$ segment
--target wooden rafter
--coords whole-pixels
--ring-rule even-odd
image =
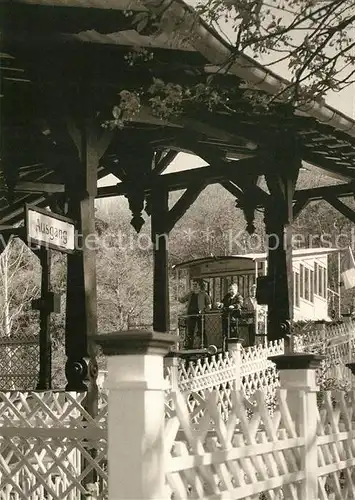
[[[303,199],[307,199],[310,201],[316,201],[320,200],[329,195],[339,197],[345,197],[354,196],[355,192],[355,182],[351,182],[349,183],[326,186],[304,189],[296,191],[294,196],[294,200],[297,201]]]
[[[169,211],[168,216],[168,224],[167,231],[169,232],[173,229],[175,225],[186,212],[195,201],[206,186],[206,182],[200,181],[195,184],[190,186],[182,195],[179,199]]]
[[[192,184],[194,184],[202,179],[208,184],[218,183],[234,175],[241,169],[250,173],[260,174],[265,171],[265,166],[261,164],[260,158],[254,157],[231,163],[220,161],[218,165],[214,165],[183,171],[175,172],[163,175],[147,177],[143,182],[145,182],[143,187],[146,194],[150,193],[152,189],[156,188],[167,189],[171,191],[186,189]],[[111,186],[103,187],[98,189],[98,197],[101,198],[111,196],[115,196],[124,195],[128,192],[131,185],[123,182],[115,186]]]
[[[308,198],[300,198],[294,203],[293,208],[293,220],[295,220],[300,214],[303,209],[310,203],[310,199]]]
[[[32,193],[60,193],[64,192],[64,184],[53,183],[33,182],[28,182],[22,181],[24,182],[18,182],[15,189],[16,191]]]
[[[354,210],[346,205],[335,196],[327,195],[325,198],[326,201],[348,219],[355,224],[355,210]]]
[[[231,194],[236,198],[238,198],[243,194],[243,190],[236,184],[233,182],[229,180],[227,180],[220,183],[222,187],[223,187]]]
[[[154,167],[154,173],[158,175],[164,172],[175,158],[176,158],[179,153],[178,151],[174,150],[170,150],[166,152],[164,153],[166,154],[161,154],[157,160]]]
[[[355,180],[355,165],[353,162],[353,167],[351,170],[348,166],[339,164],[335,161],[328,159],[320,154],[317,154],[311,151],[305,149],[302,156],[302,159],[307,162],[318,167],[319,167],[336,175],[339,179],[350,182]]]

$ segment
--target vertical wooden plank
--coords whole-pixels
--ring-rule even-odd
[[[39,377],[37,386],[37,390],[47,390],[51,388],[51,347],[50,324],[50,317],[51,313],[48,307],[48,294],[51,289],[51,285],[50,281],[51,277],[51,251],[43,247],[39,251],[39,255],[41,266],[41,293],[42,305],[40,309],[40,330],[39,339],[40,345],[39,354],[40,358]]]
[[[155,190],[152,194],[152,210],[151,214],[152,234],[152,239],[154,259],[153,270],[153,330],[159,332],[169,332],[170,328],[169,282],[168,261],[168,242],[167,221],[169,209],[168,202],[168,191],[162,190]]]
[[[272,341],[285,338],[288,348],[291,332],[291,325],[293,317],[293,284],[292,261],[292,220],[293,214],[292,201],[298,175],[299,166],[295,158],[290,160],[290,167],[288,171],[279,174],[265,175],[270,193],[270,201],[265,211],[265,218],[266,232],[269,236],[268,247],[268,275],[270,279],[271,287],[270,302],[268,306],[268,340]],[[285,166],[280,163],[280,168]]]
[[[75,391],[86,391],[87,387],[84,381],[87,381],[87,366],[84,358],[88,357],[87,340],[87,322],[84,292],[84,274],[83,255],[79,250],[75,253],[67,256],[67,280],[65,342],[67,360],[66,365],[66,373],[67,383],[66,390]],[[81,211],[80,202],[74,194],[70,194],[68,206],[68,215],[76,221],[78,234],[81,234]],[[81,239],[78,238],[78,245],[82,245]]]
[[[89,385],[88,399],[92,408],[90,412],[95,415],[97,385],[96,387],[97,367],[93,337],[97,332],[96,262],[95,204],[95,197],[97,190],[97,170],[99,159],[102,153],[99,149],[99,139],[94,140],[95,136],[93,131],[96,127],[94,121],[82,118],[78,126],[72,122],[68,128],[78,149],[78,164],[73,176],[68,180],[66,188],[69,199],[69,216],[76,221],[78,234],[77,243],[78,247],[76,253],[68,256],[66,334],[66,347],[67,361],[66,372],[68,384],[66,390],[87,390]]]
[[[268,235],[268,275],[270,280],[271,286],[270,300],[268,304],[268,340],[271,341],[277,340],[285,337],[284,325],[291,319],[289,301],[290,301],[289,292],[290,287],[288,282],[287,265],[288,260],[285,249],[284,240],[284,225],[280,221],[279,213],[272,206],[268,206],[266,213],[266,231]],[[276,207],[281,211],[280,204]]]

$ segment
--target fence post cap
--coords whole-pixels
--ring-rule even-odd
[[[178,340],[178,336],[166,333],[150,331],[148,330],[128,330],[99,335],[95,336],[93,340],[102,348],[104,354],[108,356],[117,355],[129,355],[156,354],[165,355]]]
[[[268,361],[269,360],[275,363],[278,370],[286,370],[309,369],[317,369],[325,356],[317,354],[309,353],[291,353],[293,354],[288,354],[268,357]]]
[[[240,344],[242,343],[244,339],[237,337],[230,337],[232,338],[228,338],[228,343],[237,344],[239,343]]]

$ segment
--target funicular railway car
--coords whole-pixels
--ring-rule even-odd
[[[253,254],[222,256],[218,257],[212,256],[183,262],[175,266],[178,289],[178,293],[180,297],[190,289],[192,282],[199,282],[208,294],[211,300],[211,308],[201,312],[201,323],[204,334],[196,347],[205,347],[212,344],[223,351],[226,347],[226,337],[237,337],[241,339],[244,346],[265,343],[267,338],[267,306],[257,304],[255,293],[258,276],[267,276],[267,253],[253,253]],[[314,321],[323,320],[330,321],[336,315],[340,315],[340,250],[333,248],[312,248],[310,249],[295,249],[292,256],[294,293],[293,299],[294,309],[293,313],[294,321]],[[223,299],[234,282],[238,287],[238,293],[243,297],[243,304],[238,318],[229,321],[227,332],[223,325]],[[338,253],[337,278],[332,289],[328,278],[329,256]],[[178,329],[182,347],[187,334],[188,322],[188,314],[181,314],[178,319]]]

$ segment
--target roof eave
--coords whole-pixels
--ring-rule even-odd
[[[174,30],[179,31],[183,35],[190,32],[189,43],[197,50],[213,65],[219,67],[225,65],[233,56],[232,48],[219,34],[215,32],[201,19],[197,17],[193,8],[187,5],[180,0],[165,0],[157,2],[156,0],[141,0],[141,3],[149,9],[157,13],[164,12],[162,20],[163,27],[169,31],[174,24]],[[228,74],[233,74],[253,85],[256,88],[274,95],[281,91],[287,81],[247,56],[242,55],[236,58],[233,64],[229,66]],[[328,105],[313,100],[297,109],[297,113],[312,117],[324,123],[355,138],[355,121],[349,117]],[[173,23],[174,19],[179,22]]]

